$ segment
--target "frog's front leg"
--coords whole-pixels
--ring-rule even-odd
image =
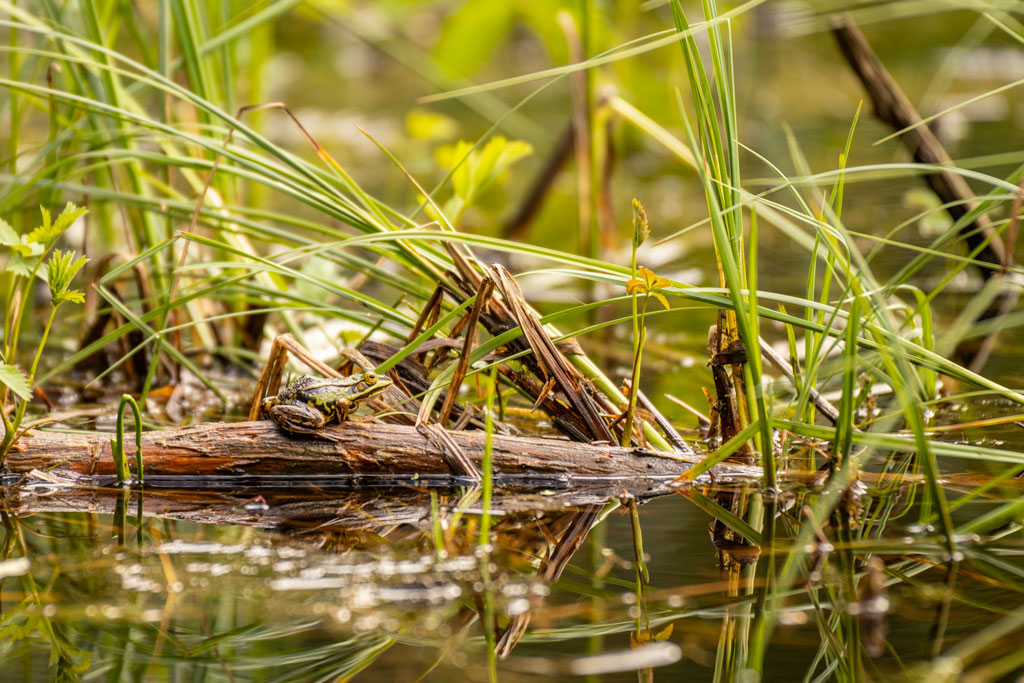
[[[332,419],[340,424],[347,420],[348,416],[358,408],[358,402],[351,402],[346,399],[338,399],[332,407],[331,416]]]
[[[334,441],[339,441],[336,437],[320,431],[328,422],[328,416],[313,407],[301,402],[288,402],[268,406],[265,410],[267,416],[284,430],[289,432],[309,435]]]

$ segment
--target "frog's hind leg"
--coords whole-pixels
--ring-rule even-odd
[[[336,443],[341,441],[342,439],[328,432],[299,425],[291,424],[287,425],[279,424],[280,428],[290,434],[298,434],[331,441]]]
[[[326,423],[325,415],[309,405],[294,402],[273,404],[267,412],[269,417],[285,431],[294,434],[300,434],[335,441],[341,440],[336,437],[327,433],[320,431]]]

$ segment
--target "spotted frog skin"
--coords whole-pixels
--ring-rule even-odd
[[[330,438],[319,430],[331,422],[341,423],[358,408],[362,401],[383,391],[392,384],[392,379],[370,372],[354,374],[346,377],[327,379],[304,376],[297,378],[276,396],[265,398],[261,404],[263,413],[287,432]]]

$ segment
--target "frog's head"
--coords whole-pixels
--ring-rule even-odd
[[[356,373],[340,380],[342,386],[320,397],[318,403],[322,402],[325,412],[333,412],[335,418],[340,422],[345,420],[347,416],[357,410],[363,401],[382,392],[394,383],[390,378],[369,371],[362,373]]]
[[[376,374],[372,371],[350,375],[352,382],[349,386],[348,391],[348,397],[351,402],[359,401],[371,397],[380,393],[393,384],[392,380],[386,376]]]

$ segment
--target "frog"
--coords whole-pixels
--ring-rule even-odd
[[[333,422],[341,423],[360,406],[363,401],[382,392],[393,384],[392,380],[370,371],[330,379],[302,376],[294,380],[277,395],[263,399],[261,409],[265,416],[287,432],[312,436],[333,440],[338,440],[322,431],[325,426]]]

